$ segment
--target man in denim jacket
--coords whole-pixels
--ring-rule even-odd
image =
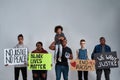
[[[106,46],[106,41],[104,37],[100,37],[100,44],[95,46],[95,47],[92,54],[91,58],[94,59],[94,54],[98,53],[111,52],[111,48],[107,45]],[[107,69],[96,69],[96,74],[97,74],[96,78],[98,78],[95,80],[101,80],[102,71],[104,71],[105,79],[106,80],[110,80],[110,76],[109,78],[110,74],[110,69],[109,68]]]

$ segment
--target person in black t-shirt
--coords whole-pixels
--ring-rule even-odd
[[[68,74],[69,70],[68,59],[73,59],[72,51],[69,47],[65,46],[67,45],[67,40],[63,40],[62,43],[63,49],[62,50],[62,54],[61,61],[60,63],[58,59],[59,57],[59,49],[58,52],[56,62],[55,68],[56,76],[56,80],[60,80],[61,78],[61,73],[63,73],[63,76],[64,80],[68,80]],[[55,42],[53,42],[50,46],[49,48],[52,50],[55,50]]]

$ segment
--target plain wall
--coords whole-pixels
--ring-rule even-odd
[[[89,52],[90,56],[92,52],[95,45],[99,44],[99,39],[102,35],[103,36],[105,37],[107,42],[106,43],[111,46],[112,51],[117,51],[118,55],[118,58],[120,58],[120,36],[120,31],[119,33],[120,27],[120,0],[0,0],[0,80],[13,80],[14,78],[14,66],[10,66],[6,67],[4,66],[3,51],[6,48],[10,48],[14,47],[17,43],[17,38],[18,34],[22,33],[24,36],[24,43],[28,46],[30,51],[34,50],[35,48],[35,43],[38,41],[42,41],[44,45],[44,48],[49,52],[54,53],[53,51],[49,50],[49,46],[54,39],[54,35],[55,35],[54,31],[54,27],[59,24],[63,26],[65,35],[66,35],[68,41],[68,45],[72,50],[74,57],[75,60],[76,56],[76,50],[80,48],[79,43],[80,39],[85,39],[87,43],[86,44],[87,50],[88,48]],[[111,69],[111,77],[110,75],[111,80],[119,80],[120,76],[120,68],[114,68],[116,69]],[[77,80],[77,72],[75,71],[71,71],[70,69],[69,74],[69,80]],[[48,80],[55,80],[55,76],[54,65],[52,70],[48,72]],[[96,80],[96,75],[94,70],[93,72],[89,72],[89,80]],[[28,70],[28,80],[32,80],[32,72]],[[101,80],[105,80],[103,75]],[[20,75],[20,80],[22,80],[22,78]]]

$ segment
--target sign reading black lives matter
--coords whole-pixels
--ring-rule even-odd
[[[102,69],[113,68],[118,67],[118,61],[119,59],[117,57],[117,53],[115,52],[110,52],[106,53],[98,53],[94,55],[94,57],[96,61],[96,69]]]
[[[28,68],[30,70],[51,70],[52,68],[51,63],[52,65],[52,55],[51,54],[41,53],[29,53],[29,56],[28,65],[29,63]]]
[[[27,52],[28,54],[27,48],[12,48],[8,49],[4,49],[4,64],[7,65],[5,64],[12,65],[18,65],[25,64],[27,61]]]

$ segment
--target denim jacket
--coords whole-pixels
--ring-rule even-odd
[[[94,54],[98,53],[102,53],[102,45],[100,44],[98,45],[96,45],[91,56],[92,59],[94,59]],[[107,45],[105,45],[105,52],[111,52],[111,48]]]
[[[87,60],[88,59],[87,54],[87,49],[81,50],[83,49],[79,49],[78,58],[82,60]]]

